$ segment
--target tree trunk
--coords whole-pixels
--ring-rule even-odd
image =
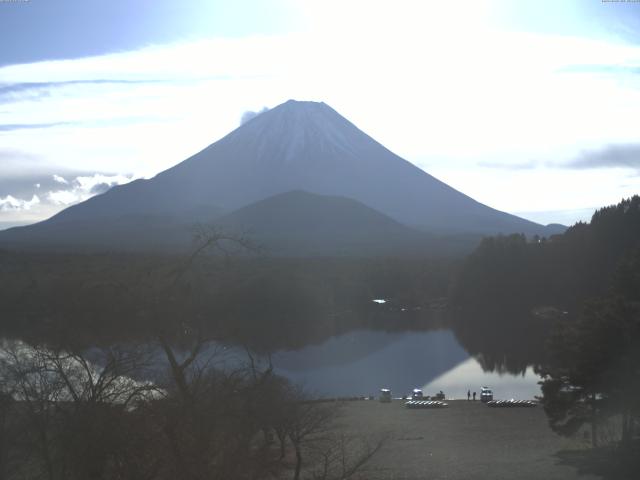
[[[629,440],[628,423],[628,414],[626,410],[622,412],[622,427],[621,444],[623,445],[627,444],[628,440]]]
[[[7,433],[7,420],[8,416],[9,402],[6,398],[2,398],[2,394],[0,394],[0,480],[4,480],[7,478],[6,473],[8,458],[8,444],[5,440]]]
[[[286,453],[286,435],[281,435],[278,431],[277,434],[280,446],[280,455],[279,459],[281,460],[285,457]]]
[[[295,449],[296,458],[296,462],[294,476],[294,480],[299,480],[302,462],[302,458],[300,446],[298,443],[294,443]]]
[[[627,409],[625,409],[622,414],[622,435],[621,442],[622,446],[626,446],[630,445],[634,435],[634,426],[635,420],[632,412]]]
[[[53,464],[49,447],[48,436],[44,426],[40,426],[38,434],[41,443],[40,448],[40,452],[46,468],[47,476],[49,480],[55,480],[55,474]]]
[[[592,396],[592,410],[591,433],[591,437],[592,447],[598,447],[597,417],[596,402],[595,393]]]

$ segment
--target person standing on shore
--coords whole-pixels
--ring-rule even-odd
[[[476,393],[474,390],[473,395],[473,401],[477,400],[476,399]]]
[[[468,390],[467,395],[467,399],[469,402],[471,394],[470,390]]]

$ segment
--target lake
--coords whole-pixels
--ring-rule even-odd
[[[275,372],[301,385],[313,397],[378,396],[380,388],[390,388],[395,397],[410,394],[414,388],[421,388],[425,395],[432,395],[442,390],[448,398],[466,398],[467,390],[479,392],[482,386],[492,387],[495,399],[531,399],[540,394],[539,379],[530,368],[522,375],[484,371],[479,362],[462,347],[451,329],[408,331],[358,330],[331,337],[320,343],[293,350],[276,351],[271,357]],[[213,343],[211,353],[216,350],[220,368],[236,368],[248,361],[246,351],[240,348]],[[166,368],[166,357],[157,349],[157,365],[160,370]],[[98,361],[92,353],[93,349],[89,349],[85,352],[90,362]],[[11,344],[15,340],[4,340],[2,344]]]
[[[298,350],[280,351],[273,355],[272,360],[276,371],[294,381],[302,384],[313,394],[320,396],[377,396],[380,388],[390,388],[395,396],[407,395],[413,388],[422,388],[426,395],[433,395],[442,389],[448,398],[466,398],[467,389],[479,393],[482,386],[492,387],[496,399],[531,399],[540,394],[539,378],[530,368],[522,375],[501,374],[497,372],[484,372],[479,363],[464,350],[451,330],[431,331],[386,332],[382,331],[361,330],[330,338],[321,344],[308,346]]]

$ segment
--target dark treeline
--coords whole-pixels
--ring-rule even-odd
[[[640,465],[637,454],[640,450],[640,354],[640,247],[636,247],[623,256],[618,262],[609,288],[604,294],[588,299],[578,314],[559,319],[552,330],[546,346],[546,359],[538,371],[542,377],[543,404],[551,426],[559,434],[572,435],[589,426],[592,446],[618,444],[624,447],[623,459],[615,452],[614,461],[637,469]]]
[[[226,256],[201,254],[196,258],[163,255],[105,254],[99,255],[28,253],[0,252],[0,310],[2,334],[16,337],[60,341],[70,337],[89,344],[126,340],[155,338],[159,332],[169,336],[181,332],[185,322],[219,341],[246,345],[263,352],[296,347],[322,341],[331,336],[359,328],[400,329],[429,329],[440,322],[456,261],[451,259],[363,258],[273,258],[254,256]],[[376,298],[388,299],[388,304],[378,305],[371,301]]]
[[[578,223],[561,235],[544,238],[515,235],[486,238],[464,263],[453,287],[452,302],[456,307],[454,319],[456,332],[460,340],[471,353],[479,356],[487,368],[505,368],[511,371],[521,371],[528,365],[544,362],[544,343],[554,324],[564,317],[580,317],[585,300],[605,295],[611,287],[615,271],[627,254],[640,244],[640,197],[635,196],[616,205],[600,209],[593,216],[591,224]]]
[[[454,299],[459,307],[456,313],[456,330],[467,348],[489,366],[518,370],[533,362],[542,378],[542,402],[552,430],[564,435],[587,434],[593,446],[602,446],[580,461],[598,466],[593,471],[608,478],[630,478],[630,472],[637,473],[640,448],[640,276],[640,197],[635,196],[616,205],[597,210],[590,224],[577,224],[564,234],[547,239],[527,239],[518,235],[486,239],[463,266],[456,283]]]
[[[455,302],[464,308],[480,308],[486,311],[497,308],[509,311],[521,311],[542,305],[554,305],[569,311],[581,305],[584,299],[603,294],[609,287],[618,262],[640,242],[640,197],[636,196],[616,205],[603,208],[595,212],[589,224],[579,223],[569,228],[563,235],[555,235],[548,239],[535,236],[529,239],[522,235],[491,237],[484,239],[474,253],[470,255],[456,283]]]

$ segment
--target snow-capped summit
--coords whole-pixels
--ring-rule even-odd
[[[262,113],[246,124],[246,128],[236,130],[229,136],[230,140],[238,136],[245,139],[250,136],[258,143],[257,150],[265,152],[269,150],[269,143],[277,143],[284,149],[277,158],[286,163],[295,160],[300,161],[304,160],[305,147],[318,148],[328,154],[336,154],[357,155],[354,146],[358,139],[358,131],[354,126],[323,102],[300,101],[290,100],[275,109]]]

